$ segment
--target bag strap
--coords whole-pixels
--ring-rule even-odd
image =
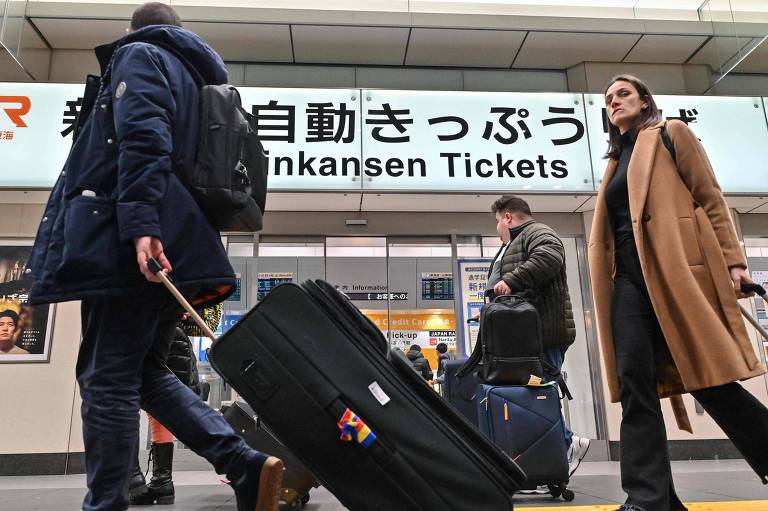
[[[665,122],[661,129],[661,138],[664,145],[669,152],[673,160],[676,164],[676,151],[672,140],[668,132],[667,127]]]
[[[562,393],[569,401],[574,399],[566,383],[561,371],[554,366],[550,364],[542,357],[540,357],[543,368],[550,376],[552,376],[557,383]]]
[[[206,81],[194,65],[177,49],[170,45],[161,42],[153,41],[150,44],[161,48],[167,51],[176,57],[186,68],[198,86],[200,88],[209,84]]]
[[[469,374],[479,366],[483,358],[482,337],[481,331],[479,332],[477,341],[471,355],[463,365],[457,370],[456,375],[459,379]]]

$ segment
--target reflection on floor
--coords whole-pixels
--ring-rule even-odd
[[[745,463],[741,460],[673,462],[677,490],[682,499],[687,503],[690,511],[768,511],[768,486],[763,486]],[[614,511],[624,499],[618,475],[618,463],[583,463],[570,486],[577,495],[572,503],[557,501],[548,496],[520,495],[515,498],[515,507],[532,511]],[[85,487],[85,477],[81,475],[63,476],[0,477],[0,511],[54,511],[80,509]],[[177,493],[176,504],[162,507],[158,511],[236,511],[233,495],[229,487],[223,484],[218,476],[210,471],[176,471],[174,477]],[[339,502],[325,488],[318,488],[311,493],[311,499],[304,511],[344,511]]]

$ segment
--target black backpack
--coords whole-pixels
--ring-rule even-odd
[[[267,190],[268,160],[258,135],[255,117],[243,108],[239,92],[233,85],[209,85],[186,57],[173,47],[153,41],[153,44],[167,50],[183,63],[200,88],[201,111],[198,132],[198,147],[194,168],[191,173],[177,174],[180,179],[192,194],[201,209],[214,228],[220,231],[254,232],[262,229]]]
[[[467,375],[482,363],[481,379],[486,383],[497,385],[527,385],[533,376],[544,380],[545,376],[542,364],[543,347],[539,314],[531,303],[516,295],[498,296],[494,301],[483,306],[481,313],[481,325],[477,343],[471,356],[456,374],[460,377]]]

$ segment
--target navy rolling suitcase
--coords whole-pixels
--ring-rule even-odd
[[[569,477],[569,467],[567,459],[567,451],[564,440],[564,424],[561,412],[560,396],[556,382],[537,386],[503,386],[481,385],[478,390],[477,407],[480,430],[511,457],[525,471],[527,478],[523,488],[532,490],[544,485],[548,486],[552,497],[561,497],[567,501],[574,500],[574,493],[567,488]]]
[[[464,364],[465,360],[449,360],[446,366],[444,383],[441,388],[443,397],[450,403],[465,417],[473,424],[477,425],[478,421],[476,397],[478,386],[481,382],[479,374],[475,371],[463,377],[459,377],[455,374]]]
[[[346,297],[322,280],[301,285],[285,284],[278,287],[214,344],[209,352],[212,365],[249,404],[280,441],[351,511],[508,511],[513,509],[512,496],[526,478],[518,466],[439,396],[410,366],[402,353],[392,351],[383,335]]]

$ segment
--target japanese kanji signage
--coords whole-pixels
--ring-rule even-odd
[[[701,141],[710,160],[722,190],[732,193],[768,191],[768,130],[762,98],[707,96],[673,96],[659,95],[654,98],[665,119],[680,119],[691,127]],[[589,137],[597,187],[606,167],[606,161],[603,157],[607,149],[607,121],[603,96],[598,94],[589,94],[584,96],[587,101],[587,118],[589,126]]]
[[[479,322],[466,323],[468,319],[478,317],[485,300],[485,291],[488,278],[488,272],[492,261],[489,257],[480,259],[458,259],[458,266],[461,316],[460,321],[463,347],[467,356],[473,351],[479,332]]]
[[[66,114],[70,109],[66,102],[77,102],[83,91],[82,85],[0,83],[0,187],[52,187],[65,161],[72,142],[70,131],[76,111]]]
[[[244,106],[256,116],[258,125],[257,131],[268,153],[270,174],[269,184],[271,190],[346,190],[360,188],[361,174],[361,156],[359,90],[333,89],[295,89],[239,88]]]
[[[540,191],[593,190],[582,98],[580,94],[467,93],[424,91],[383,91],[363,90],[363,147],[365,173],[364,188],[374,190],[485,191],[536,190]]]
[[[255,115],[259,134],[268,153],[271,191],[329,190],[344,191],[587,192],[596,190],[605,168],[606,124],[602,95],[558,93],[501,93],[332,89],[288,89],[240,87],[244,107]],[[82,105],[83,85],[0,83],[0,187],[52,187],[71,147],[73,124]],[[746,97],[656,96],[665,118],[679,118],[690,125],[704,144],[723,190],[732,193],[768,192],[768,130],[763,99]]]

